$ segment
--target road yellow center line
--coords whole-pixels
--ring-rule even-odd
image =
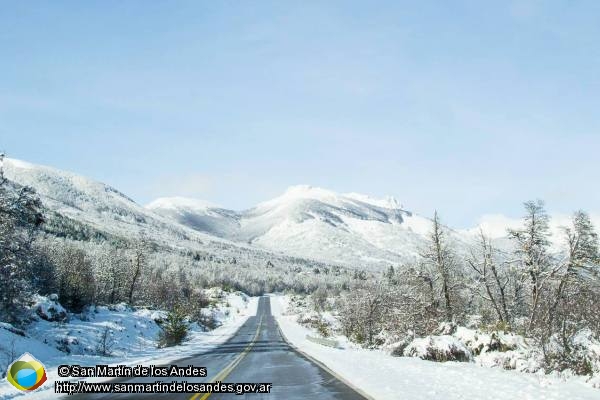
[[[263,316],[261,316],[257,329],[254,336],[252,340],[244,350],[233,360],[215,376],[208,383],[213,383],[217,381],[223,381],[235,368],[249,352],[255,343],[259,335],[263,320]],[[199,400],[206,400],[212,393],[197,393],[192,396],[189,400],[195,400],[199,398]]]

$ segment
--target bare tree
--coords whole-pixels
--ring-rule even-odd
[[[439,282],[445,315],[447,320],[450,321],[454,318],[453,300],[453,292],[456,287],[453,281],[453,276],[455,272],[456,264],[455,256],[446,239],[446,234],[440,222],[437,210],[434,215],[432,229],[429,235],[429,243],[422,255],[424,262],[427,266],[433,267],[433,281]]]
[[[360,343],[370,346],[375,345],[375,336],[383,327],[391,302],[389,289],[384,283],[380,282],[372,283],[368,282],[362,283],[357,284],[343,299],[340,307],[339,307],[342,330],[346,336]]]
[[[496,264],[494,250],[490,239],[485,236],[482,230],[480,230],[480,246],[478,255],[473,253],[471,258],[466,261],[476,273],[486,292],[478,294],[485,300],[490,302],[500,322],[510,323],[511,316],[508,310],[507,291],[507,286],[510,281],[509,275],[501,275]]]
[[[70,310],[74,312],[80,312],[87,305],[91,304],[95,299],[95,278],[89,255],[83,250],[71,244],[68,244],[57,250],[54,255],[54,262],[56,266],[58,292],[61,303]]]
[[[526,330],[530,331],[535,323],[542,290],[548,278],[553,274],[549,249],[549,217],[545,210],[543,201],[542,200],[524,202],[526,213],[523,219],[524,227],[518,230],[509,230],[509,236],[516,244],[516,248],[515,252],[521,266],[523,273],[527,275],[530,281],[531,293],[529,307],[529,322]]]
[[[578,312],[572,307],[586,303],[586,299],[579,296],[582,289],[588,287],[587,268],[598,264],[600,256],[598,236],[588,214],[581,210],[574,213],[572,220],[572,226],[563,228],[568,248],[568,257],[562,275],[558,280],[558,284],[546,313],[547,329],[552,330],[556,329],[560,330],[563,336],[563,344],[566,345],[566,329],[565,324],[567,319],[581,319],[581,315],[572,315]],[[565,308],[570,308],[569,312],[565,313]],[[554,326],[557,319],[559,326]]]
[[[148,242],[145,236],[141,235],[138,240],[133,250],[133,256],[131,261],[132,265],[131,272],[131,277],[129,283],[128,298],[129,304],[133,304],[134,294],[139,280],[142,274],[146,264],[146,257]]]

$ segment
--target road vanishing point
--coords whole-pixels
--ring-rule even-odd
[[[271,313],[270,297],[259,297],[257,315],[249,317],[246,321],[228,341],[208,351],[177,360],[171,364],[185,367],[191,365],[207,368],[207,378],[189,377],[172,377],[168,378],[154,377],[119,378],[110,382],[129,383],[152,383],[160,380],[164,382],[175,381],[186,381],[196,383],[207,383],[219,381],[225,383],[272,383],[271,393],[249,393],[242,395],[230,393],[188,393],[140,394],[121,394],[109,393],[83,394],[63,397],[68,399],[79,398],[102,399],[117,398],[121,399],[134,398],[150,398],[200,400],[211,400],[241,398],[278,400],[283,399],[324,399],[365,400],[366,396],[360,393],[323,366],[291,346],[283,336],[275,319]]]

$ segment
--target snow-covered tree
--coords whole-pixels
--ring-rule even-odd
[[[479,240],[479,248],[472,252],[471,258],[467,260],[468,263],[476,273],[476,280],[475,291],[480,297],[491,304],[499,322],[504,323],[510,323],[513,317],[509,311],[509,304],[508,285],[510,282],[510,276],[497,265],[497,259],[494,247],[490,239],[484,235],[483,231],[480,231]]]
[[[432,221],[432,227],[428,239],[427,247],[422,254],[423,262],[432,279],[432,284],[439,288],[442,306],[447,320],[451,321],[455,315],[454,304],[455,300],[454,296],[457,286],[457,282],[455,278],[457,265],[456,257],[449,244],[444,229],[441,225],[437,210]]]
[[[0,295],[0,318],[14,322],[18,320],[24,301],[34,288],[34,266],[36,262],[32,246],[36,231],[44,221],[41,212],[41,203],[32,188],[19,186],[7,180],[4,176],[2,168],[3,160],[0,156]]]
[[[550,243],[549,218],[542,200],[524,202],[524,206],[526,213],[523,219],[524,225],[522,229],[509,229],[509,237],[515,242],[515,253],[519,267],[524,275],[528,277],[530,290],[530,298],[528,303],[529,313],[529,321],[526,329],[531,330],[538,315],[538,309],[543,289],[552,272],[552,259],[549,249]]]

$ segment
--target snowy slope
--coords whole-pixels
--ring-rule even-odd
[[[382,265],[414,260],[423,241],[422,235],[412,230],[411,226],[426,225],[426,222],[401,209],[396,200],[383,201],[371,199],[365,196],[351,195],[340,195],[327,190],[306,186],[295,186],[287,190],[282,196],[260,204],[242,214],[238,238],[269,249],[275,249],[296,255],[306,254],[318,259],[351,264]]]
[[[297,315],[289,314],[287,307],[288,302],[286,296],[273,296],[271,300],[272,310],[284,335],[288,341],[301,351],[322,363],[340,377],[377,400],[399,399],[414,400],[439,399],[457,400],[474,399],[501,400],[573,399],[590,400],[599,398],[598,390],[583,382],[586,377],[574,377],[568,381],[552,376],[540,374],[530,374],[493,368],[482,367],[472,363],[449,362],[438,363],[407,357],[393,357],[380,350],[371,350],[347,346],[340,348],[327,347],[307,340],[306,335],[315,335],[315,332],[296,323]]]
[[[48,210],[44,213],[49,221],[45,225],[45,229],[52,229],[52,218],[58,216],[61,224],[78,224],[74,232],[88,231],[95,235],[133,240],[142,236],[166,248],[197,251],[225,260],[237,259],[242,260],[251,265],[264,265],[266,260],[279,261],[279,264],[315,264],[309,260],[294,260],[284,255],[274,253],[242,243],[236,243],[217,236],[207,229],[200,229],[192,224],[186,226],[169,217],[169,212],[176,214],[179,206],[196,214],[211,207],[208,203],[192,202],[178,199],[154,203],[156,207],[160,207],[162,215],[156,213],[150,208],[143,207],[112,187],[76,174],[49,167],[37,165],[18,160],[5,158],[3,164],[4,176],[10,180],[19,184],[33,187],[40,197],[44,206]],[[62,225],[57,225],[54,233],[64,235],[67,229]],[[235,220],[235,216],[224,215],[225,220]]]
[[[324,189],[304,185],[291,187],[279,197],[259,204],[253,208],[239,212],[225,209],[207,202],[179,197],[158,199],[145,207],[139,205],[122,193],[109,186],[72,173],[11,159],[4,159],[4,171],[7,178],[20,184],[34,187],[47,208],[63,216],[100,232],[119,237],[134,238],[142,234],[165,246],[204,251],[225,258],[265,259],[291,256],[306,259],[363,268],[385,268],[391,264],[410,263],[416,260],[425,246],[426,237],[431,227],[431,220],[406,210],[394,198],[376,199],[356,193],[340,194]],[[506,228],[519,226],[519,221],[493,216],[483,218],[480,224],[486,233],[495,237],[497,247],[508,251],[511,245],[503,238]],[[459,231],[449,230],[449,235],[456,245],[458,251],[468,255],[468,246],[477,241],[478,228]],[[557,248],[563,244],[559,235],[560,227],[568,222],[568,217],[552,219],[553,240]]]
[[[249,210],[238,212],[224,209],[191,199],[171,198],[160,199],[147,206],[152,211],[199,231],[208,233],[240,243],[245,243],[299,257],[306,257],[332,263],[344,264],[355,267],[386,267],[391,264],[410,263],[418,259],[424,248],[432,225],[431,220],[406,210],[393,198],[376,199],[358,193],[340,194],[325,189],[302,185],[291,187],[279,197],[259,204]],[[445,229],[458,254],[470,256],[470,247],[478,244],[480,230],[493,239],[496,249],[508,253],[512,248],[512,243],[507,237],[507,228],[520,228],[523,221],[499,215],[488,215],[481,218],[477,227],[461,230]],[[570,215],[553,215],[550,221],[551,242],[555,251],[559,252],[565,248],[563,227],[570,224]],[[600,215],[591,215],[595,225],[600,229]]]
[[[160,198],[147,205],[146,208],[161,215],[198,231],[225,238],[239,228],[239,217],[235,212],[218,207],[208,202],[199,200],[179,197],[172,197],[168,198]]]
[[[175,237],[184,238],[189,235],[190,230],[176,225],[171,221],[160,217],[140,206],[125,195],[111,187],[76,174],[48,167],[36,165],[13,159],[4,159],[4,175],[9,179],[20,184],[33,187],[40,196],[44,205],[49,209],[74,220],[82,222],[95,228],[116,235],[125,235],[132,237],[143,232],[153,235],[161,234],[163,241]],[[199,238],[210,239],[207,235],[193,233]]]
[[[155,212],[198,230],[211,233],[231,240],[250,244],[296,256],[313,258],[324,261],[363,267],[376,266],[383,267],[393,263],[415,261],[424,245],[424,240],[432,222],[403,209],[395,198],[377,199],[356,193],[340,194],[324,189],[303,185],[291,187],[280,197],[264,202],[249,210],[237,212],[211,207],[188,207],[192,202],[164,198],[147,206]]]
[[[216,303],[205,311],[213,314],[221,326],[214,330],[206,332],[196,324],[191,324],[187,339],[181,345],[164,348],[157,348],[157,336],[160,330],[157,319],[164,319],[166,311],[143,309],[132,309],[123,304],[108,307],[100,306],[91,308],[83,315],[72,315],[68,322],[58,323],[36,319],[31,323],[25,337],[11,332],[14,328],[6,323],[0,323],[0,377],[4,371],[1,369],[24,352],[30,352],[45,365],[49,380],[35,393],[20,392],[13,388],[6,379],[0,380],[0,399],[24,398],[51,399],[58,397],[54,392],[54,380],[65,380],[58,377],[57,367],[62,364],[78,364],[82,365],[109,364],[113,365],[166,364],[193,354],[198,354],[210,351],[230,338],[249,317],[256,314],[258,297],[250,298],[240,292],[233,293],[223,293]],[[111,356],[98,355],[96,348],[100,342],[105,329],[109,330]],[[69,348],[69,353],[61,352],[55,348],[60,343]],[[88,381],[98,382],[107,380],[107,378],[93,378]]]

